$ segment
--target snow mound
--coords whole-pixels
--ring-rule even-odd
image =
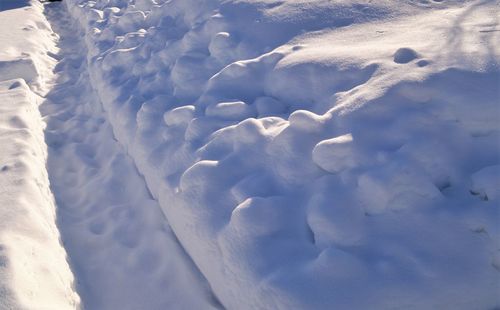
[[[118,140],[125,145],[184,247],[210,283],[218,299],[227,308],[264,309],[268,308],[287,309],[334,308],[340,309],[435,308],[469,309],[498,307],[496,294],[498,279],[498,200],[491,190],[496,179],[480,169],[499,164],[500,112],[498,102],[498,67],[500,51],[494,1],[403,1],[396,6],[390,1],[251,1],[185,0],[97,1],[67,0],[67,8],[80,23],[87,42],[90,75]],[[479,191],[481,199],[471,194],[471,185]]]
[[[23,79],[0,81],[0,245],[0,308],[10,309],[19,308],[33,308],[44,305],[60,309],[69,309],[77,307],[80,299],[73,289],[73,276],[65,259],[67,255],[59,242],[59,234],[55,224],[54,200],[51,193],[45,164],[47,152],[43,137],[43,125],[37,107],[37,98]]]
[[[50,189],[46,167],[47,149],[44,139],[44,131],[45,125],[38,109],[44,89],[43,77],[51,72],[54,62],[44,51],[55,51],[55,46],[48,23],[43,14],[42,4],[35,2],[6,0],[0,3],[0,105],[0,309],[38,309],[42,306],[53,309],[74,309],[80,306],[80,299],[74,288],[74,278],[66,257],[66,252],[60,242],[60,235],[56,225],[56,219],[54,198]]]
[[[414,59],[418,58],[418,56],[417,52],[410,48],[400,48],[395,52],[394,57],[394,62],[400,64],[404,64],[414,60]]]

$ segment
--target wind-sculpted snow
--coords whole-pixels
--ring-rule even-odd
[[[300,309],[323,308],[350,309],[427,308],[452,309],[493,308],[499,305],[496,296],[500,268],[498,219],[499,145],[498,67],[500,51],[496,1],[399,1],[397,6],[391,1],[239,1],[67,0],[71,15],[79,20],[86,38],[90,75],[118,140],[126,147],[159,202],[177,237],[209,282],[222,304],[229,309]]]

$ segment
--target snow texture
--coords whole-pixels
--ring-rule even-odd
[[[25,126],[33,129],[33,138],[16,129],[20,146],[0,149],[0,161],[24,161],[19,150],[46,149],[26,161],[29,175],[16,172],[15,178],[38,180],[44,196],[31,196],[30,183],[2,177],[1,218],[11,213],[2,199],[26,195],[15,210],[31,214],[38,203],[48,212],[44,219],[21,217],[33,235],[22,243],[5,243],[17,220],[0,221],[0,295],[6,308],[56,301],[60,307],[79,307],[77,291],[88,309],[212,309],[495,309],[500,307],[500,170],[500,37],[497,0],[379,0],[70,0],[46,6],[46,21],[39,4],[31,3],[26,11],[10,2],[1,14],[19,21],[10,35],[29,38],[17,41],[0,31],[0,42],[10,42],[0,53],[0,95],[17,104],[14,108],[1,102],[0,133]],[[25,259],[30,268],[43,267],[44,298],[22,299],[28,278],[10,261],[26,255],[29,240],[37,240],[39,253],[54,255],[54,260]],[[43,97],[41,108],[46,146],[41,139],[43,124],[31,97],[34,92]],[[77,285],[72,287],[73,276],[63,258],[66,250]],[[57,231],[52,197],[57,201]],[[18,18],[31,10],[35,15]],[[46,229],[54,232],[43,240]],[[57,242],[60,233],[64,248]],[[52,193],[48,189],[48,172]]]
[[[11,1],[6,7],[2,1],[0,40],[5,47],[0,56],[0,309],[159,309],[173,306],[177,309],[212,309],[220,307],[208,284],[179,243],[130,158],[113,136],[112,131],[104,116],[101,103],[92,89],[86,69],[86,49],[80,38],[73,36],[74,28],[62,5],[53,3],[44,7],[38,2]]]
[[[59,34],[58,73],[54,84],[40,108],[47,124],[45,135],[49,150],[48,167],[52,187],[58,206],[58,225],[76,277],[79,281],[78,289],[86,309],[164,309],[174,305],[178,309],[213,309],[218,305],[211,294],[207,283],[178,243],[157,203],[151,196],[142,177],[122,147],[115,139],[102,109],[102,105],[89,82],[85,61],[86,51],[79,37],[73,35],[75,31],[70,20],[60,6],[55,5],[47,9],[47,17]]]
[[[49,187],[49,182],[45,164],[47,157],[47,148],[44,141],[44,125],[38,107],[41,100],[38,94],[42,85],[40,77],[45,75],[52,63],[38,54],[38,49],[51,50],[55,48],[50,38],[49,26],[42,13],[41,5],[25,6],[7,6],[11,3],[1,1],[0,7],[0,75],[0,309],[40,309],[41,304],[47,309],[75,309],[79,304],[80,299],[73,286],[74,277],[66,260],[66,253],[59,241],[60,235],[55,222],[56,217],[54,199]]]
[[[90,76],[118,141],[124,145],[143,175],[154,198],[158,200],[175,234],[210,284],[217,298],[229,309],[305,309],[320,308],[353,309],[424,308],[461,309],[498,307],[499,267],[498,190],[499,138],[500,113],[498,99],[500,42],[496,1],[387,1],[174,0],[98,1],[66,0],[70,15],[80,22],[89,53],[87,59]]]

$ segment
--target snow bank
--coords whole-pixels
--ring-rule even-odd
[[[5,309],[36,308],[41,305],[59,309],[74,309],[80,300],[72,288],[73,276],[65,259],[66,255],[59,241],[59,234],[55,225],[55,209],[52,194],[49,188],[48,177],[45,169],[46,149],[43,136],[43,124],[36,105],[37,99],[23,79],[0,81],[0,289],[0,308]]]
[[[88,57],[91,79],[103,103],[117,139],[127,147],[178,237],[225,307],[232,309],[290,309],[331,308],[341,309],[434,308],[466,309],[498,307],[499,251],[497,176],[499,157],[498,67],[500,51],[494,1],[399,1],[397,6],[391,1],[258,1],[66,0],[69,11],[81,24],[90,53]]]
[[[179,244],[157,202],[152,198],[142,177],[120,143],[114,139],[112,130],[98,97],[90,84],[86,62],[87,55],[83,37],[75,36],[75,29],[71,24],[71,18],[60,3],[46,5],[45,13],[54,30],[59,36],[57,74],[53,85],[40,106],[40,110],[46,123],[45,137],[48,147],[47,166],[53,193],[57,203],[57,221],[62,240],[77,281],[77,288],[84,309],[217,309],[218,305],[211,292],[208,284]]]
[[[0,51],[0,309],[38,309],[41,305],[53,309],[76,309],[79,304],[79,297],[73,288],[73,276],[66,260],[66,254],[59,240],[59,233],[55,224],[55,212],[54,199],[50,190],[46,167],[47,149],[43,137],[44,124],[38,109],[40,98],[35,92],[41,94],[45,90],[43,81],[49,76],[54,61],[45,53],[54,51],[55,47],[50,27],[43,14],[42,5],[36,2],[30,3],[23,1],[3,1],[0,5],[0,43],[2,47]]]

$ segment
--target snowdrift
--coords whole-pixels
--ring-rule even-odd
[[[89,51],[88,64],[93,85],[103,103],[117,139],[126,147],[169,221],[177,237],[211,285],[220,302],[229,309],[305,309],[318,308],[357,309],[429,308],[450,309],[492,308],[499,306],[497,296],[500,267],[499,242],[499,165],[500,113],[498,100],[500,40],[496,1],[382,1],[363,1],[141,0],[65,1],[70,13],[79,22]]]
[[[53,309],[76,309],[79,305],[80,299],[73,286],[74,277],[66,260],[66,252],[59,240],[60,235],[56,225],[56,216],[54,198],[50,189],[46,167],[47,149],[44,139],[44,131],[45,125],[38,109],[45,88],[44,81],[55,63],[45,56],[46,51],[55,52],[55,45],[51,36],[50,26],[43,15],[43,6],[39,3],[29,3],[9,1],[1,1],[0,6],[0,43],[2,47],[0,51],[0,309],[38,309],[42,306]]]

